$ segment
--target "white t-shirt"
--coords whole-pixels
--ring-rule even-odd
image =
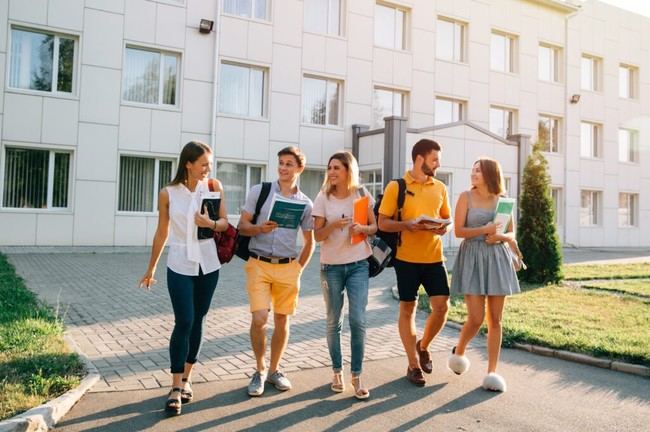
[[[363,241],[356,244],[351,244],[351,239],[349,231],[349,226],[342,229],[334,229],[327,238],[320,243],[320,262],[323,264],[346,264],[362,260],[368,258],[371,254],[371,249],[367,238]],[[322,190],[315,199],[312,212],[312,216],[324,217],[327,223],[345,217],[352,217],[354,200],[360,197],[359,193],[354,193],[343,199],[339,199],[330,194],[329,198]],[[374,200],[370,194],[366,193],[369,197],[369,214],[374,206]]]

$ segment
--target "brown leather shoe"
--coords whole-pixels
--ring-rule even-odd
[[[419,387],[423,387],[426,383],[424,377],[420,368],[415,368],[411,369],[409,366],[407,369],[406,378],[413,384]]]
[[[420,347],[421,340],[416,341],[416,350],[418,354],[419,358],[419,363],[423,372],[430,374],[432,373],[433,367],[431,356],[428,350],[421,350]]]

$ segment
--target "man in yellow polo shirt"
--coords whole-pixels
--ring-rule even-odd
[[[398,232],[401,237],[394,262],[400,301],[399,317],[398,322],[399,332],[409,363],[406,376],[409,381],[418,386],[425,386],[425,380],[422,372],[431,373],[433,367],[428,347],[441,330],[445,323],[448,309],[449,287],[442,249],[441,236],[447,233],[450,225],[432,229],[430,224],[416,223],[416,218],[423,215],[445,219],[450,218],[450,207],[446,188],[444,184],[434,178],[436,170],[440,165],[441,147],[437,142],[429,139],[420,139],[412,149],[413,168],[406,172],[403,178],[406,183],[405,199],[400,221],[395,220],[397,209],[397,197],[399,188],[396,181],[390,182],[386,187],[379,210],[379,229],[386,232]],[[424,287],[429,297],[432,311],[426,322],[422,338],[417,340],[415,320],[417,293],[420,285]]]

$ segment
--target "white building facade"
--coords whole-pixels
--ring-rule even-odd
[[[518,187],[517,152],[497,140],[520,134],[542,140],[549,164],[560,235],[565,244],[587,247],[608,246],[650,247],[650,19],[594,1],[579,6],[553,0],[4,0],[0,2],[0,74],[4,86],[0,94],[0,245],[150,245],[157,222],[157,192],[175,173],[178,153],[185,143],[196,138],[212,145],[215,156],[214,175],[225,184],[228,208],[235,222],[249,186],[275,176],[278,150],[288,145],[301,146],[307,157],[307,168],[301,179],[301,188],[313,198],[321,183],[329,155],[340,149],[353,147],[353,124],[382,129],[384,116],[404,116],[411,131],[428,129],[444,148],[440,176],[449,183],[453,200],[468,186],[472,161],[483,153],[501,160],[513,195]],[[385,180],[375,153],[366,162],[361,148],[362,180],[376,191]],[[437,130],[431,126],[465,121],[493,134],[486,139],[474,138],[477,128],[453,127]]]

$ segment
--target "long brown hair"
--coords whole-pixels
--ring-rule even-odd
[[[356,159],[349,151],[339,151],[331,156],[328,161],[328,167],[332,160],[338,160],[345,168],[348,174],[347,185],[348,191],[359,186],[359,167]],[[322,188],[328,198],[333,191],[334,187],[330,184],[328,175],[326,175],[323,183]]]
[[[187,182],[187,174],[186,163],[193,163],[205,153],[212,153],[211,148],[205,143],[198,141],[189,141],[183,148],[180,154],[176,175],[169,184],[175,185]]]
[[[478,163],[485,183],[489,192],[496,195],[505,195],[505,189],[501,166],[497,160],[487,157],[481,157],[475,161],[473,165]]]

